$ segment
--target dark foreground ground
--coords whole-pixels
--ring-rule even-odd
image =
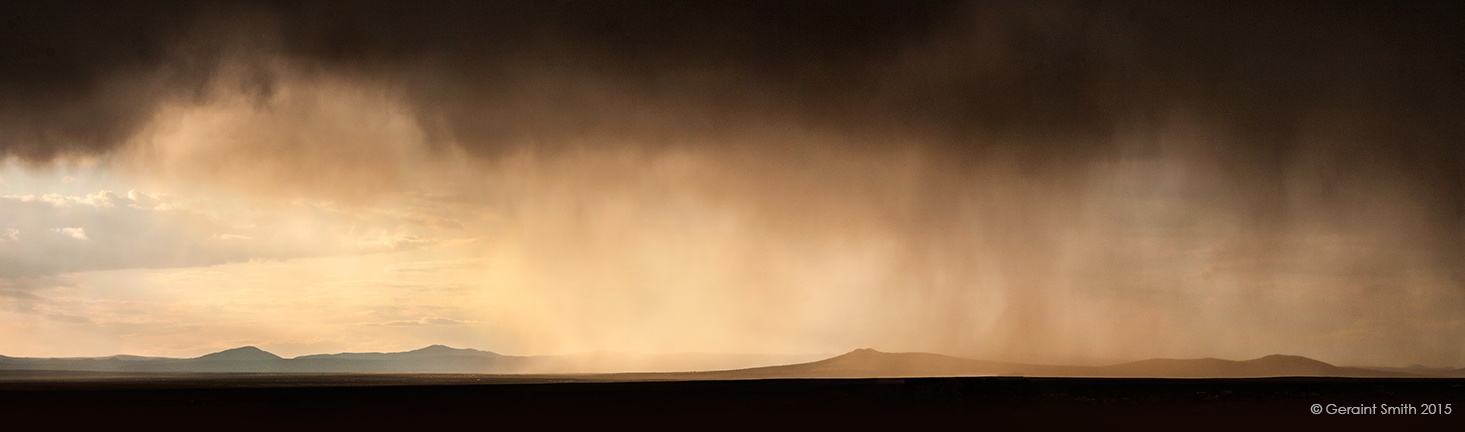
[[[622,425],[657,428],[690,428],[885,427],[938,426],[945,430],[1082,428],[1089,429],[1263,428],[1378,428],[1382,430],[1465,430],[1465,379],[1350,379],[1326,378],[1206,379],[1023,378],[989,377],[880,379],[787,379],[731,381],[618,381],[639,376],[510,376],[407,374],[305,375],[133,375],[121,377],[76,373],[0,373],[0,413],[8,424],[30,424],[56,427],[141,425],[153,429],[339,429],[345,427],[387,428],[470,427],[477,430],[511,427],[599,427]],[[1379,406],[1377,414],[1311,414],[1312,405],[1342,407]],[[1413,405],[1415,414],[1383,414],[1383,406]],[[1427,414],[1428,404],[1450,405],[1451,414]]]

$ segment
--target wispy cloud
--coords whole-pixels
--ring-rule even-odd
[[[385,268],[385,271],[389,273],[432,273],[446,270],[475,267],[482,264],[484,261],[480,259],[466,258],[465,259],[409,262],[390,265]]]
[[[191,269],[171,273],[159,274],[153,274],[148,277],[149,280],[168,283],[187,283],[194,282],[223,280],[231,278],[229,274],[224,272]]]
[[[390,321],[378,323],[360,323],[357,325],[368,326],[440,326],[463,325],[478,323],[475,321],[458,320],[444,317],[423,317],[417,320],[404,320]]]
[[[42,316],[49,320],[74,324],[92,324],[93,320],[84,316],[60,313],[49,313]]]
[[[332,256],[406,251],[439,244],[439,239],[422,236],[424,228],[408,217],[411,212],[384,213],[370,209],[343,207],[325,204],[289,205],[221,199],[185,198],[133,190],[124,195],[105,190],[78,196],[56,194],[3,196],[0,201],[0,241],[8,246],[0,249],[0,276],[37,276],[81,271],[141,268],[196,267],[259,259],[288,259],[315,256]]]
[[[348,242],[360,250],[368,252],[397,251],[405,250],[433,244],[435,240],[408,234],[398,233],[389,233],[384,230],[358,236]]]
[[[86,240],[88,239],[83,228],[74,227],[70,228],[61,228],[53,229],[52,231],[68,236],[75,239],[82,240]]]

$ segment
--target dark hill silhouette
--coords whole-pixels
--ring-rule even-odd
[[[1323,362],[1299,356],[1277,355],[1270,355],[1261,358],[1243,361],[1234,361],[1210,358],[1185,360],[1165,359],[1155,359],[1102,367],[1103,376],[1199,377],[1256,377],[1279,376],[1381,376],[1389,373],[1349,368],[1342,368]]]
[[[201,356],[194,360],[230,361],[266,361],[283,360],[281,357],[253,346],[244,346]]]
[[[1013,374],[1024,365],[1009,363],[966,359],[927,353],[885,353],[869,349],[858,349],[846,354],[823,360],[800,364],[746,369],[722,372],[708,372],[714,374],[727,374],[750,378],[795,377],[844,377],[848,378],[871,377],[950,376]]]
[[[367,360],[399,360],[413,358],[448,356],[496,357],[504,357],[496,353],[472,349],[465,349],[453,348],[442,345],[433,345],[412,351],[392,353],[351,353],[321,354],[296,357],[295,360],[322,359]]]
[[[820,377],[835,378],[972,376],[1093,377],[1226,378],[1301,376],[1364,377],[1404,377],[1421,375],[1359,368],[1346,368],[1299,356],[1275,355],[1244,361],[1213,359],[1154,359],[1108,366],[1070,366],[1040,365],[974,360],[927,353],[886,353],[868,349],[860,349],[834,358],[801,364],[704,373],[710,378],[719,377],[734,379]]]
[[[968,359],[929,353],[888,353],[867,349],[859,349],[839,356],[805,363],[719,371],[621,374],[615,376],[625,379],[729,379],[915,377],[967,376],[1100,377],[1234,378],[1291,376],[1378,377],[1461,376],[1460,370],[1396,369],[1341,367],[1299,356],[1275,355],[1244,361],[1216,359],[1153,359],[1107,366],[1067,366],[1026,364]],[[564,373],[589,372],[587,365],[607,364],[606,355],[525,357],[500,355],[492,352],[434,345],[411,351],[392,353],[347,353],[312,355],[286,359],[252,346],[240,347],[189,359],[156,358],[129,356],[57,359],[0,357],[0,370],[39,370],[147,372],[437,372],[510,374],[519,373]],[[644,362],[657,357],[624,357]]]
[[[403,353],[414,356],[431,356],[454,355],[485,356],[491,356],[496,357],[500,355],[490,352],[471,349],[462,349],[449,347],[438,344]]]
[[[291,370],[305,372],[449,372],[472,373],[513,373],[524,369],[528,358],[502,355],[486,351],[453,348],[442,345],[434,345],[411,351],[392,353],[345,353],[296,357],[289,361]]]
[[[286,371],[284,359],[274,354],[252,346],[247,346],[225,350],[191,359],[171,361],[150,362],[124,366],[129,369],[134,369],[148,371],[211,372],[279,372]]]

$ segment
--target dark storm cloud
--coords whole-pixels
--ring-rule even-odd
[[[137,78],[162,68],[166,48],[180,32],[181,23],[171,14],[159,14],[158,8],[134,9],[121,4],[8,3],[0,8],[0,61],[6,65],[0,71],[0,150],[32,159],[47,159],[59,153],[79,151],[91,152],[104,151],[118,144],[147,119],[158,96]],[[195,80],[181,79],[170,84],[184,84]]]
[[[269,62],[282,59],[299,73],[352,76],[398,92],[432,142],[489,158],[528,148],[551,152],[571,146],[622,145],[663,146],[758,141],[779,130],[810,130],[843,137],[842,146],[920,145],[950,158],[946,180],[960,182],[973,162],[999,154],[1015,158],[1036,176],[1051,176],[1095,160],[1183,152],[1225,177],[1260,230],[1289,218],[1289,199],[1352,207],[1339,192],[1376,178],[1401,181],[1431,207],[1429,238],[1458,265],[1465,200],[1465,33],[1461,11],[1444,4],[1387,5],[1331,2],[1278,4],[1095,2],[1041,4],[962,2],[204,2],[129,4],[82,2],[7,3],[0,12],[0,151],[37,162],[72,153],[103,153],[126,142],[163,103],[214,98],[213,85],[226,75],[232,90],[267,97],[284,79]],[[1201,149],[1164,142],[1131,143],[1122,138],[1166,129],[1176,116],[1186,116],[1215,136]]]
[[[211,98],[210,83],[228,73],[239,91],[268,96],[281,78],[266,62],[280,58],[305,74],[324,73],[358,77],[399,92],[433,142],[491,157],[526,148],[549,152],[571,146],[633,141],[649,147],[757,140],[769,130],[810,129],[847,137],[845,146],[911,141],[951,157],[953,170],[996,153],[1013,156],[1040,177],[1092,160],[1177,151],[1169,143],[1127,144],[1120,136],[1162,129],[1180,112],[1218,136],[1204,149],[1181,149],[1227,178],[1260,227],[1290,217],[1284,204],[1302,190],[1309,202],[1337,203],[1338,191],[1375,177],[1401,180],[1432,208],[1431,242],[1456,252],[1465,208],[1465,62],[1461,12],[1446,5],[1326,3],[1271,4],[1102,2],[1044,4],[941,2],[586,2],[229,2],[125,4],[48,2],[5,5],[0,49],[0,151],[38,162],[66,153],[105,153],[139,130],[162,102]]]
[[[739,127],[745,119],[772,121],[788,114],[802,124],[840,128],[927,127],[959,137],[973,132],[1044,137],[1053,142],[1105,136],[1114,125],[1181,108],[1201,111],[1261,140],[1284,140],[1304,115],[1341,104],[1427,130],[1417,133],[1447,141],[1460,111],[1461,34],[1457,12],[1429,6],[1297,5],[1176,5],[1108,2],[1040,5],[939,2],[590,2],[228,2],[128,4],[47,2],[6,5],[4,21],[6,150],[41,157],[58,151],[106,149],[135,128],[158,98],[198,89],[230,51],[255,47],[276,51],[306,66],[367,74],[408,89],[419,110],[471,146],[517,145],[516,141],[552,142],[578,135],[661,127],[680,132]],[[636,117],[636,110],[649,108],[688,112],[672,120]]]
[[[1432,186],[1459,192],[1463,105],[1460,12],[1427,4],[1403,6],[1318,3],[1279,5],[1100,2],[1047,4],[938,2],[584,2],[202,2],[127,4],[71,2],[8,3],[3,10],[0,150],[38,161],[63,153],[107,151],[136,131],[162,100],[200,96],[228,58],[281,55],[307,70],[363,75],[402,91],[433,136],[483,154],[619,137],[647,142],[684,141],[782,123],[880,138],[921,133],[964,155],[999,142],[1038,157],[1090,157],[1105,151],[1116,128],[1158,122],[1173,111],[1191,112],[1236,134],[1228,161],[1269,177],[1309,151],[1296,146],[1299,125],[1309,121],[1362,123],[1369,139],[1318,150],[1350,155],[1345,162],[1396,163]],[[267,95],[275,78],[264,69],[244,72],[248,89]]]
[[[364,74],[405,89],[432,126],[473,148],[496,148],[533,142],[545,145],[581,135],[645,128],[656,122],[681,132],[706,126],[675,123],[696,118],[713,119],[711,127],[730,127],[711,113],[744,115],[768,109],[766,98],[806,99],[809,95],[839,91],[844,71],[877,60],[871,51],[893,52],[908,34],[930,24],[936,8],[895,5],[862,5],[727,3],[708,6],[674,2],[569,2],[309,3],[221,2],[125,5],[43,2],[5,6],[3,38],[4,152],[39,160],[61,153],[105,151],[126,139],[168,97],[200,97],[209,80],[221,72],[223,58],[264,52],[297,61],[303,69]],[[671,121],[648,119],[636,111],[652,106],[694,111]],[[245,79],[267,94],[273,78],[265,71]]]

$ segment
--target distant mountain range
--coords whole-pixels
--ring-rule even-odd
[[[207,373],[220,372],[284,373],[429,372],[513,374],[599,373],[694,371],[724,370],[813,360],[818,356],[782,356],[690,353],[658,355],[607,352],[557,356],[509,356],[486,351],[434,345],[412,351],[391,353],[345,353],[309,355],[286,359],[252,346],[239,347],[189,359],[121,355],[95,358],[20,358],[0,356],[0,370],[62,370],[66,371]]]
[[[1230,378],[1276,377],[1287,376],[1359,377],[1465,377],[1465,369],[1411,369],[1407,371],[1379,368],[1341,367],[1300,356],[1272,355],[1252,360],[1238,361],[1215,359],[1155,359],[1104,366],[1071,366],[1026,364],[966,359],[928,353],[886,353],[868,349],[860,349],[837,357],[809,363],[714,372],[720,379],[797,377],[824,378],[958,376],[1096,377]]]
[[[1296,376],[1357,377],[1465,377],[1465,369],[1341,367],[1300,356],[1274,355],[1243,361],[1212,359],[1155,359],[1105,366],[1043,365],[975,360],[928,353],[886,353],[864,348],[839,356],[811,362],[758,367],[749,366],[776,364],[791,357],[699,354],[647,355],[604,353],[563,356],[508,356],[485,351],[435,345],[412,351],[392,353],[348,353],[309,355],[287,359],[249,345],[189,359],[118,355],[98,358],[17,358],[0,356],[0,370],[195,373],[304,373],[429,372],[521,374],[648,372],[637,379],[726,379],[972,376],[1229,378]]]

